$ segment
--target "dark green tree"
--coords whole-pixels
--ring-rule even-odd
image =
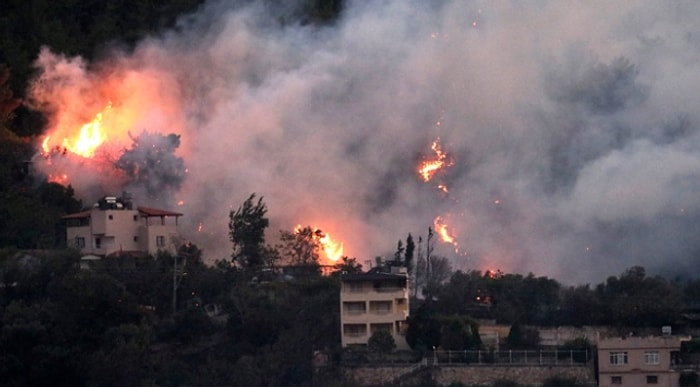
[[[413,259],[414,261],[415,244],[412,236],[409,232],[406,242],[406,245],[404,255],[404,262],[408,273],[410,277],[413,273],[414,269],[414,264]]]
[[[358,263],[356,258],[350,258],[344,255],[340,261],[336,263],[333,267],[333,274],[345,274],[362,273],[362,264]]]
[[[382,354],[387,354],[392,352],[396,348],[396,344],[394,339],[390,332],[386,330],[381,329],[374,332],[370,337],[368,341],[368,346],[369,350]]]
[[[255,196],[254,192],[236,211],[231,211],[229,215],[229,236],[233,246],[232,258],[234,263],[241,268],[248,270],[256,270],[262,267],[266,263],[265,250],[265,230],[269,225],[269,220],[266,218],[267,208],[261,196],[254,204]]]
[[[431,307],[427,303],[418,308],[416,312],[408,318],[408,327],[406,335],[406,340],[409,346],[414,350],[423,352],[433,349],[441,344],[441,324]]]

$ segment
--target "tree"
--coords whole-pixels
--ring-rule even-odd
[[[267,212],[267,208],[261,196],[254,205],[255,192],[235,211],[231,211],[229,215],[229,236],[233,246],[232,258],[234,263],[243,268],[249,270],[253,270],[258,269],[265,264],[265,248],[264,244],[265,240],[264,234],[266,229],[269,225],[269,221],[265,216]]]
[[[432,309],[428,304],[423,304],[413,315],[408,317],[408,328],[406,334],[406,340],[408,344],[413,350],[420,351],[426,351],[438,346],[441,344],[441,326]]]
[[[423,255],[422,248],[422,239],[423,238],[419,237],[418,242],[418,251],[416,263],[415,268],[413,275],[412,288],[413,286],[413,297],[417,297],[418,291],[424,287],[426,283],[426,276],[427,272],[426,267],[427,267],[427,263]]]
[[[507,346],[510,348],[533,348],[538,346],[540,341],[539,332],[534,328],[524,327],[517,323],[512,325],[508,336],[506,340]]]
[[[180,144],[180,135],[170,134],[166,136],[156,133],[143,132],[140,136],[132,139],[133,143],[131,149],[125,150],[114,166],[123,171],[129,180],[129,185],[134,188],[143,188],[149,197],[163,199],[163,195],[171,195],[178,191],[186,175],[186,170],[183,159],[175,155],[176,151]]]
[[[20,98],[15,98],[11,89],[10,89],[8,81],[10,77],[10,68],[5,64],[0,64],[0,128],[1,128],[8,124],[14,117],[14,110],[19,107],[22,101]]]
[[[370,337],[368,341],[368,348],[372,351],[382,354],[387,354],[391,352],[396,348],[396,344],[394,339],[390,332],[386,330],[381,329],[374,332]]]
[[[280,231],[282,244],[278,248],[282,259],[293,265],[304,266],[317,266],[319,261],[320,241],[325,235],[322,231],[308,226],[303,228],[298,228],[292,232],[286,231]]]
[[[434,295],[438,287],[448,279],[452,272],[451,266],[449,261],[446,257],[438,256],[433,256],[427,264],[427,276],[425,289],[425,293],[429,298]]]
[[[412,235],[409,233],[406,241],[406,245],[404,255],[404,262],[408,273],[410,277],[413,273],[413,261],[414,257],[415,245]]]
[[[350,258],[344,255],[340,261],[333,266],[333,273],[339,274],[343,274],[362,273],[362,265],[358,263],[356,258]]]
[[[481,342],[478,330],[478,324],[474,321],[465,317],[457,316],[449,316],[440,319],[441,325],[441,348],[447,350],[458,350],[481,349]]]

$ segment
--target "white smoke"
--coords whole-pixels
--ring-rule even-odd
[[[700,68],[699,2],[516,2],[395,0],[378,2],[348,1],[341,18],[330,27],[280,22],[280,17],[259,5],[237,7],[214,1],[182,22],[176,31],[142,41],[132,53],[119,53],[71,77],[92,77],[101,71],[146,75],[155,80],[146,91],[133,90],[146,113],[134,129],[180,134],[188,174],[178,198],[184,200],[185,234],[213,260],[229,256],[228,213],[254,192],[265,198],[271,220],[268,239],[299,224],[318,227],[344,242],[346,254],[362,262],[378,255],[391,256],[399,238],[425,236],[435,217],[448,215],[461,252],[455,255],[452,245],[437,243],[435,253],[450,257],[456,269],[493,269],[549,276],[566,283],[598,282],[633,265],[643,265],[652,273],[677,274],[695,267],[700,256],[700,195],[700,144],[698,140]],[[455,162],[442,178],[450,190],[447,195],[421,180],[415,168],[437,137]],[[48,74],[70,66],[72,61],[46,52],[43,70]]]

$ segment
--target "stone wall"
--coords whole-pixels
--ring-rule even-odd
[[[460,382],[466,385],[488,385],[498,380],[507,380],[514,381],[522,385],[539,385],[548,379],[557,376],[576,379],[576,380],[592,386],[596,385],[594,372],[591,367],[581,366],[524,366],[502,365],[478,365],[462,366],[458,365],[434,366],[428,366],[421,368],[417,366],[396,366],[372,366],[345,368],[344,373],[347,379],[351,379],[363,386],[375,386],[393,382],[404,376],[420,373],[431,373],[432,379],[441,385],[448,385],[453,382]]]

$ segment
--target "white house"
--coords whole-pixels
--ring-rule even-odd
[[[174,252],[179,245],[178,218],[184,214],[155,208],[141,207],[133,208],[131,201],[115,197],[105,197],[88,210],[64,216],[66,222],[67,246],[78,249],[84,255],[103,257],[113,254],[124,253],[147,253],[154,254],[160,250]]]

